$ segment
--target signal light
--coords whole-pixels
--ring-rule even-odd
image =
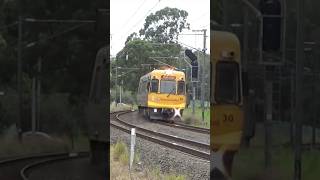
[[[281,34],[281,5],[279,1],[280,0],[261,0],[260,3],[260,11],[261,11],[263,15],[271,15],[275,17],[263,17],[263,50],[267,51],[271,50],[276,51],[280,49]]]
[[[191,50],[187,49],[185,51],[186,56],[190,58],[191,61],[197,61],[197,57]]]
[[[188,56],[189,57],[191,61],[192,71],[192,78],[193,78],[197,79],[198,75],[198,66],[197,57],[191,50],[187,49],[185,51],[186,56]]]
[[[193,61],[191,62],[192,68],[192,78],[193,78],[197,79],[198,77],[198,62],[197,61]]]
[[[106,38],[107,36],[108,25],[108,21],[107,19],[109,15],[109,13],[107,9],[98,9],[96,13],[96,26],[95,28],[98,36],[102,38]]]

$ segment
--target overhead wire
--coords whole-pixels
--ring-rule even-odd
[[[141,8],[145,3],[147,0],[144,0],[132,15],[130,16],[129,17],[121,27],[120,29],[122,29],[126,27],[131,19],[132,19]],[[114,34],[116,34],[115,32]]]
[[[16,21],[10,24],[6,25],[0,27],[0,30],[4,30],[5,29],[13,26],[18,24],[18,22]]]
[[[141,19],[140,18],[138,22],[137,20],[137,23],[132,26],[125,34],[128,34],[131,30],[132,32],[132,29],[136,27],[140,22],[146,18],[149,14],[161,1],[162,0],[158,0],[160,1],[156,1],[158,2],[150,9],[148,11]]]

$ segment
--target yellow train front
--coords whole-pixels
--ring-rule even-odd
[[[231,175],[232,163],[234,154],[239,150],[243,131],[244,116],[243,107],[243,101],[241,64],[240,43],[236,35],[228,32],[216,31],[211,31],[211,79],[211,157],[211,176],[220,179],[222,174],[227,179],[229,179]]]
[[[177,71],[172,68],[166,68],[158,69],[151,72],[145,75],[140,78],[137,99],[139,112],[143,113],[148,119],[152,119],[165,120],[173,122],[177,118],[181,118],[186,105],[186,92],[185,73],[181,71]]]

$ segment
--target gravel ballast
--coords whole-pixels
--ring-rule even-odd
[[[167,126],[157,123],[156,124],[156,120],[152,122],[149,120],[147,120],[136,112],[133,112],[125,114],[119,116],[120,119],[126,122],[134,125],[140,127],[148,129],[154,131],[168,134],[195,141],[207,144],[211,143],[210,142],[210,138],[209,134],[199,133],[200,132],[195,132],[188,130],[181,129],[174,127]]]
[[[203,180],[209,179],[209,172],[210,164],[209,162],[184,153],[158,144],[141,139],[137,137],[136,140],[136,152],[138,152],[140,156],[141,163],[141,167],[147,167],[152,169],[159,168],[161,172],[166,173],[174,173],[178,175],[185,175],[189,179],[205,179]],[[120,140],[126,143],[130,148],[130,135],[115,128],[111,127],[110,130],[110,143],[113,144]]]

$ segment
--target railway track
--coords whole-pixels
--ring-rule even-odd
[[[210,155],[209,150],[210,145],[208,144],[202,143],[188,139],[183,138],[164,133],[162,133],[143,128],[126,122],[120,118],[121,115],[126,114],[131,112],[133,111],[121,111],[123,112],[116,113],[112,113],[113,118],[111,119],[110,124],[113,127],[125,132],[129,133],[131,132],[130,128],[135,128],[136,130],[136,136],[147,140],[155,143],[163,145],[172,149],[175,149],[183,152],[197,157],[206,160],[210,161],[209,160]]]
[[[157,123],[165,126],[173,127],[177,128],[191,131],[205,134],[210,134],[210,129],[198,127],[188,125],[181,123],[176,123],[172,124],[170,123],[158,121],[154,121]]]
[[[73,159],[78,158],[88,157],[90,153],[86,152],[79,152],[77,153],[58,153],[42,154],[23,156],[12,158],[5,159],[0,161],[0,166],[2,171],[0,173],[0,179],[19,179],[28,180],[29,175],[32,171],[38,167],[52,163],[60,161]]]
[[[172,136],[168,134],[165,134],[138,127],[132,124],[126,122],[122,120],[118,117],[120,116],[127,113],[134,112],[132,111],[118,111],[120,112],[115,112],[109,113],[114,116],[113,119],[114,119],[125,126],[132,128],[136,128],[138,130],[151,134],[156,134],[153,136],[159,136],[164,138],[171,139],[177,143],[178,144],[184,143],[191,144],[194,146],[206,149],[206,148],[209,149],[209,145],[207,144],[201,143],[186,139],[177,137],[178,136]],[[191,131],[206,134],[210,134],[210,129],[191,126],[180,123],[178,124],[174,124],[158,121],[154,121],[157,123],[166,126],[173,127],[177,128]],[[304,143],[301,147],[306,150],[313,148],[318,149],[320,149],[320,144],[317,144],[313,145],[309,143]],[[290,147],[289,143],[284,143],[282,144],[276,144],[272,145],[273,148],[288,147]],[[116,127],[117,125],[111,123],[110,125],[119,129],[128,132],[126,133],[130,133],[130,130],[123,127]],[[264,146],[256,146],[254,145],[250,147],[257,148],[264,148]],[[205,157],[207,156],[203,154],[202,153],[201,157]],[[175,149],[180,149],[178,148],[172,147]],[[158,141],[156,140],[152,140],[156,142]],[[188,153],[188,150],[186,150],[186,153]],[[147,138],[149,137],[145,137],[145,139]],[[208,153],[207,157],[209,157]],[[183,148],[182,151],[184,151]]]

